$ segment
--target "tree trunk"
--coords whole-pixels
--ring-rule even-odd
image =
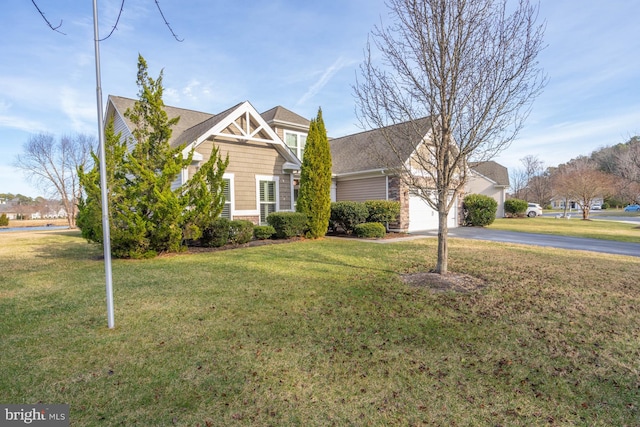
[[[438,238],[437,263],[434,272],[440,274],[447,274],[448,270],[448,222],[447,224],[448,217],[448,213],[443,206],[439,206],[439,217]],[[446,204],[446,200],[444,200],[444,204]]]

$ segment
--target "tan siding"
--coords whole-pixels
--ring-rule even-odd
[[[279,209],[284,210],[291,209],[291,196],[290,175],[282,173],[284,161],[272,145],[252,142],[239,142],[215,141],[223,158],[229,155],[229,164],[225,172],[234,174],[234,182],[235,210],[254,210],[258,209],[256,202],[257,198],[256,191],[256,176],[258,175],[278,177],[279,187]],[[207,141],[199,145],[196,151],[203,155],[203,162],[210,158],[213,142]],[[189,178],[196,172],[196,167],[189,167]]]
[[[368,178],[364,179],[341,181],[337,181],[336,196],[336,201],[355,201],[378,200],[383,200],[387,199],[387,190],[386,179],[385,175],[380,177]]]

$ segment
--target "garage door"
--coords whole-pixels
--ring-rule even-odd
[[[413,232],[438,229],[438,215],[437,211],[433,209],[421,198],[419,196],[411,195],[409,202],[409,224],[408,231]],[[451,228],[457,227],[457,218],[455,204],[449,213],[448,222],[448,227]]]

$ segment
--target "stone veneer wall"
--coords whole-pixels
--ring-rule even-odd
[[[404,232],[408,231],[409,221],[409,192],[407,187],[398,176],[388,176],[388,200],[396,201],[400,201],[400,216],[398,222],[389,224],[389,229]]]

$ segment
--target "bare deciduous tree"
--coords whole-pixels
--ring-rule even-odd
[[[400,176],[408,186],[438,212],[439,217],[437,273],[447,274],[447,218],[465,184],[468,161],[487,161],[511,143],[522,126],[532,103],[544,86],[545,78],[536,59],[543,46],[543,26],[536,24],[538,8],[523,0],[514,7],[505,0],[388,0],[388,5],[393,24],[386,26],[382,24],[373,30],[372,39],[382,58],[379,65],[370,45],[366,49],[360,77],[354,88],[361,124],[366,128],[377,128],[407,122],[405,140],[399,142],[397,132],[386,135],[386,141],[397,154],[405,150],[406,140],[421,140],[428,135],[429,141],[413,154],[413,162],[407,162]],[[420,119],[431,118],[433,126],[430,135],[418,134]],[[425,179],[414,179],[417,171]]]
[[[518,199],[526,200],[526,190],[527,180],[525,171],[520,168],[515,169],[511,169],[509,174],[510,178],[509,178],[511,193],[511,197]]]
[[[75,227],[77,204],[80,194],[80,186],[78,180],[78,167],[82,165],[86,167],[91,158],[90,153],[97,145],[95,138],[80,134],[73,136],[64,136],[57,140],[50,134],[42,133],[33,136],[24,144],[23,153],[17,156],[15,166],[23,170],[29,179],[51,197],[59,197],[67,214],[68,222],[70,227]]]
[[[567,164],[561,165],[555,170],[553,178],[554,188],[557,193],[566,199],[565,206],[567,206],[570,199],[578,203],[582,211],[583,219],[588,219],[592,203],[597,198],[604,198],[612,192],[614,183],[612,175],[606,173],[598,169],[597,163],[585,157],[581,157],[573,160]]]

